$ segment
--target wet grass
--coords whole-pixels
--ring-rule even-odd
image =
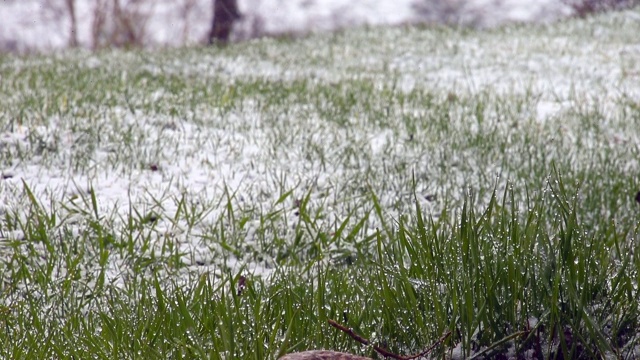
[[[326,323],[331,318],[396,353],[418,353],[449,331],[452,335],[431,354],[435,358],[496,358],[505,355],[528,359],[638,357],[639,276],[638,177],[640,110],[636,95],[637,65],[622,55],[616,79],[582,72],[584,48],[606,40],[607,46],[591,60],[605,68],[620,51],[637,30],[622,12],[545,27],[515,27],[481,33],[449,29],[367,29],[294,41],[263,40],[222,49],[185,49],[152,53],[134,52],[74,53],[30,58],[0,58],[0,310],[0,358],[167,358],[268,359],[293,351],[322,348],[375,356],[372,347],[359,345]],[[535,71],[519,79],[523,66],[563,66],[570,59],[564,80]],[[521,47],[518,55],[466,57],[480,48],[506,52],[505,40]],[[561,55],[543,47],[548,37],[566,45]],[[494,68],[503,66],[503,79],[493,80]],[[447,84],[441,80],[454,73],[466,73]],[[548,60],[530,65],[536,57]]]

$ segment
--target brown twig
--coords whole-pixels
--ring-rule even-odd
[[[420,357],[424,356],[430,353],[435,347],[443,342],[450,336],[451,332],[452,331],[448,331],[437,340],[433,345],[422,352],[414,355],[409,355],[402,358],[406,360],[411,360]]]
[[[386,349],[376,345],[373,345],[374,350],[378,353],[383,356],[388,357],[399,360],[410,360],[415,359],[419,357],[424,356],[431,352],[434,348],[445,340],[451,333],[450,331],[442,336],[438,341],[428,348],[419,354],[404,356],[392,353]],[[357,334],[351,329],[344,326],[333,320],[329,319],[328,321],[330,325],[346,333],[352,338],[358,342],[364,345],[370,345],[371,343],[369,340]]]

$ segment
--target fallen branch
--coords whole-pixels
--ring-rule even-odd
[[[428,348],[422,352],[414,355],[403,356],[392,353],[386,349],[376,345],[373,345],[374,350],[379,354],[383,356],[399,360],[410,360],[427,355],[438,345],[444,341],[452,333],[449,331],[442,336],[438,341]],[[333,320],[329,319],[328,321],[330,325],[346,333],[352,338],[358,342],[364,345],[371,345],[371,342],[367,339],[357,334],[351,329],[344,326]]]

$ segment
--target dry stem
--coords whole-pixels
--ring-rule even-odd
[[[373,345],[374,350],[378,353],[383,356],[388,357],[399,360],[410,360],[415,359],[419,357],[424,356],[431,352],[434,348],[445,340],[451,333],[450,331],[446,333],[435,343],[433,345],[422,352],[414,355],[403,356],[392,353],[386,349],[376,345]],[[370,341],[353,332],[353,330],[342,325],[333,320],[329,319],[328,321],[330,325],[346,333],[355,340],[359,342],[364,345],[370,345]]]

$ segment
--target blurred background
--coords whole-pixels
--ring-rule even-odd
[[[364,25],[443,24],[481,28],[488,28],[514,22],[550,22],[573,16],[585,17],[594,12],[636,6],[640,0],[377,0],[1,0],[0,5],[0,52],[25,53],[44,52],[72,47],[99,49],[111,47],[161,47],[232,42],[267,36],[286,37],[302,36],[310,32],[329,31]]]

